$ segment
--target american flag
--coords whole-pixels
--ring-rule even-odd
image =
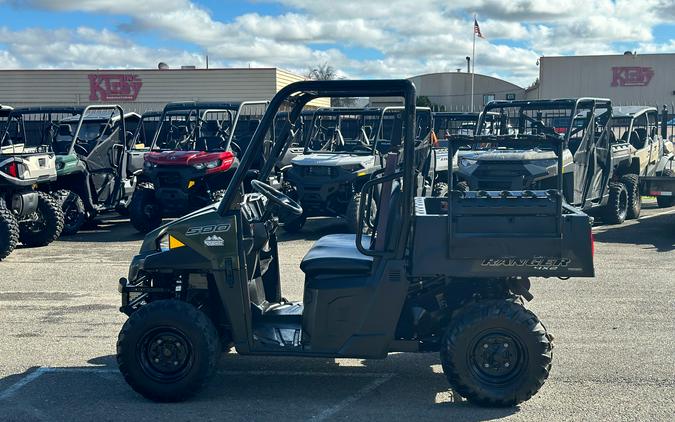
[[[474,34],[481,38],[484,38],[482,34],[478,23],[476,18],[474,18]]]

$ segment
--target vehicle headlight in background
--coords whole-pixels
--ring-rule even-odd
[[[218,160],[214,160],[209,162],[199,163],[193,164],[193,167],[198,170],[211,169],[219,167],[222,163],[222,162],[219,158]]]
[[[459,162],[460,166],[463,167],[467,167],[475,165],[478,161],[479,160],[465,158],[461,158]]]
[[[545,159],[543,160],[534,160],[533,159],[532,164],[543,167],[547,168],[553,166],[557,166],[558,160],[556,159]]]

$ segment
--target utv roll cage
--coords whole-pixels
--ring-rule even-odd
[[[6,146],[21,143],[27,146],[38,147],[44,147],[45,151],[52,150],[52,144],[58,134],[58,124],[62,119],[83,114],[84,107],[60,106],[36,106],[34,107],[21,107],[9,110],[6,117],[6,122],[0,129],[0,146]],[[12,120],[16,120],[17,126],[17,134],[21,133],[24,136],[22,142],[17,142],[11,138]],[[35,142],[27,142],[28,135],[37,135],[40,139]],[[27,118],[27,116],[36,116],[36,118]]]
[[[214,141],[214,138],[222,137],[225,143],[218,147],[227,150],[232,144],[236,131],[231,129],[236,128],[244,107],[251,106],[261,106],[261,115],[268,102],[264,101],[222,102],[205,102],[192,101],[188,102],[176,102],[168,103],[164,108],[161,115],[159,125],[156,130],[150,150],[158,150],[157,145],[162,134],[163,126],[168,123],[174,126],[166,118],[185,116],[186,128],[185,138],[195,145],[200,139],[204,141],[204,148],[199,149],[209,150],[209,143]],[[207,117],[211,113],[224,114],[223,118],[209,121]],[[207,121],[215,123],[218,127],[206,128]]]
[[[249,148],[247,148],[218,208],[218,212],[222,217],[232,208],[235,201],[239,196],[240,188],[253,164],[262,152],[265,135],[262,128],[271,127],[275,117],[282,107],[290,102],[289,119],[282,127],[276,141],[269,152],[269,156],[259,173],[258,180],[264,181],[268,180],[276,162],[286,147],[295,124],[303,109],[310,101],[325,96],[340,97],[363,96],[375,96],[404,97],[404,107],[402,111],[403,128],[401,132],[406,136],[398,136],[392,139],[390,153],[403,151],[403,162],[413,163],[415,158],[415,142],[408,142],[402,145],[402,139],[415,139],[416,116],[415,103],[416,95],[414,86],[410,81],[404,80],[389,81],[385,80],[370,81],[306,81],[293,83],[282,89],[269,104],[268,109],[253,136]],[[390,182],[399,177],[403,177],[402,225],[405,226],[410,223],[415,181],[414,176],[414,169],[412,165],[406,165],[402,171],[366,182],[362,191],[372,187],[375,183]],[[394,255],[403,258],[407,236],[406,231],[401,231]],[[368,253],[384,256],[386,252],[366,250],[357,239],[357,246]],[[360,206],[359,213],[360,226],[363,222],[364,206]]]

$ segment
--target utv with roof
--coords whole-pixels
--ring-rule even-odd
[[[56,240],[61,234],[64,218],[58,203],[51,195],[35,190],[40,186],[56,179],[56,167],[54,154],[51,150],[51,139],[55,133],[50,111],[46,109],[32,113],[23,113],[22,110],[0,105],[0,261],[8,256],[19,242],[29,247],[44,246]]]
[[[416,140],[415,87],[409,80],[369,81],[302,81],[283,87],[271,102],[220,203],[207,206],[149,233],[130,265],[128,277],[120,279],[121,311],[129,316],[118,336],[117,360],[121,374],[135,391],[154,401],[180,401],[195,394],[214,371],[221,353],[233,347],[241,355],[381,359],[394,352],[438,352],[445,375],[455,391],[474,403],[487,406],[513,406],[530,398],[541,388],[552,366],[552,338],[535,314],[525,308],[523,299],[531,300],[529,277],[593,277],[591,219],[563,201],[561,176],[554,189],[502,192],[453,192],[447,197],[417,196],[424,161],[416,157],[429,155],[430,139]],[[383,160],[383,171],[362,185],[360,193],[365,199],[379,189],[376,224],[370,236],[360,229],[368,224],[369,201],[362,201],[358,213],[359,229],[353,234],[332,234],[318,239],[299,264],[305,275],[303,302],[283,300],[280,272],[287,267],[280,261],[277,213],[281,210],[301,216],[303,208],[291,198],[265,183],[291,138],[291,125],[286,125],[266,156],[265,164],[251,184],[254,192],[246,193],[244,182],[266,145],[264,136],[281,107],[290,106],[291,124],[308,102],[320,97],[347,96],[403,97],[405,107]],[[540,137],[541,145],[551,145],[562,168],[562,139]]]
[[[628,193],[618,170],[630,161],[630,152],[628,146],[617,142],[611,129],[612,104],[610,100],[590,98],[518,101],[494,101],[486,105],[483,115],[479,121],[477,132],[468,150],[459,152],[458,175],[459,188],[475,190],[537,190],[554,188],[559,170],[563,175],[563,192],[566,202],[585,211],[600,212],[605,222],[619,224],[626,218],[628,210]],[[563,142],[562,168],[558,168],[554,153],[550,147],[543,146],[537,141],[541,137]],[[488,123],[484,117],[489,113],[499,114],[497,122]],[[514,140],[506,145],[497,141]]]
[[[667,176],[673,167],[673,152],[669,150],[665,137],[665,125],[660,129],[658,111],[655,107],[635,106],[623,106],[613,108],[612,129],[618,143],[629,145],[630,157],[618,170],[618,174],[625,185],[628,193],[628,218],[636,218],[640,216],[641,204],[640,179],[644,179],[657,176]],[[660,206],[668,206],[667,201],[656,196]],[[663,123],[667,115],[664,110]],[[653,192],[658,189],[648,189],[646,190]]]
[[[160,226],[163,218],[181,216],[219,200],[228,184],[242,154],[256,129],[267,103],[262,101],[235,103],[192,102],[170,103],[165,106],[149,152],[145,153],[143,168],[137,175],[138,187],[134,193],[129,209],[131,223],[139,232],[146,233]]]
[[[317,110],[313,116],[303,154],[292,159],[291,165],[283,174],[283,191],[303,206],[304,213],[296,218],[286,222],[284,229],[289,232],[296,232],[302,229],[308,217],[325,216],[345,218],[350,233],[357,229],[357,212],[362,200],[360,192],[364,183],[383,167],[383,156],[389,149],[396,127],[400,127],[400,121],[403,111],[401,107],[390,107],[386,108],[334,108]],[[420,110],[416,132],[419,137],[428,138],[431,126],[431,113],[428,109]],[[371,201],[373,208],[376,201]]]
[[[91,222],[101,213],[126,209],[134,187],[134,181],[127,176],[127,143],[141,116],[135,113],[125,113],[119,105],[91,105],[77,111],[73,111],[74,115],[59,120],[57,136],[53,139],[53,149],[56,154],[57,180],[46,187],[60,200],[65,218],[63,235],[71,235],[77,233],[85,223]]]

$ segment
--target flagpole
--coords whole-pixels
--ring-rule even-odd
[[[475,26],[476,18],[476,13],[474,15],[473,38],[472,56],[471,71],[471,112],[474,112],[474,86],[475,66],[475,56],[476,34]]]

